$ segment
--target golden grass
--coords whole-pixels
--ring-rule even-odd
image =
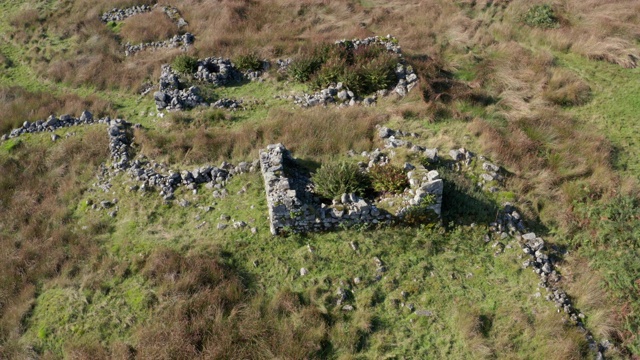
[[[123,41],[127,41],[133,44],[165,40],[177,34],[178,34],[178,26],[159,8],[151,12],[134,16],[125,20],[120,31]]]
[[[248,159],[257,157],[257,151],[272,143],[283,143],[299,157],[324,158],[344,154],[350,150],[360,151],[372,149],[375,139],[375,125],[385,121],[387,117],[378,115],[373,111],[361,108],[339,109],[327,109],[315,108],[302,111],[273,110],[266,119],[259,124],[249,123],[232,126],[226,129],[188,126],[170,134],[163,132],[140,130],[136,131],[135,137],[142,153],[152,158],[162,158],[170,162],[182,162],[198,164],[232,159]]]
[[[114,111],[111,103],[96,96],[89,96],[84,98],[74,94],[69,94],[58,96],[48,93],[39,93],[30,92],[18,87],[11,87],[9,88],[0,88],[0,111],[3,115],[0,121],[0,134],[8,133],[12,129],[21,126],[24,121],[29,121],[44,120],[50,115],[54,115],[71,114],[79,116],[82,111],[89,110],[96,116],[102,116]]]

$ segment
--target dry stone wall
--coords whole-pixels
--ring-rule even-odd
[[[210,104],[201,97],[200,90],[197,86],[189,86],[181,81],[179,76],[170,66],[166,64],[162,66],[159,82],[158,91],[154,93],[154,98],[157,110],[185,110],[200,106],[208,106],[233,110],[239,110],[243,108],[242,101],[224,98],[216,101]],[[244,78],[242,73],[235,68],[229,59],[217,58],[205,58],[197,61],[197,69],[193,76],[196,80],[218,86],[223,86],[233,82],[239,82]]]
[[[502,252],[507,245],[503,244],[510,239],[514,239],[522,250],[526,259],[522,264],[525,269],[531,268],[533,272],[539,276],[540,280],[535,297],[543,297],[547,300],[553,302],[559,313],[564,313],[571,324],[577,327],[580,332],[584,335],[591,351],[595,353],[597,359],[604,359],[604,354],[609,345],[608,341],[599,344],[584,324],[585,315],[575,308],[569,296],[560,286],[561,275],[556,269],[555,264],[559,259],[550,252],[544,240],[539,236],[527,229],[520,214],[514,206],[507,203],[497,217],[497,221],[489,225],[494,235],[495,241],[492,246],[497,249],[496,255]],[[491,241],[491,235],[486,235],[485,242]]]
[[[175,35],[171,38],[163,41],[159,41],[149,42],[137,44],[126,43],[124,46],[125,50],[125,56],[132,56],[139,52],[144,50],[151,49],[155,50],[165,48],[181,48],[184,52],[193,44],[195,40],[195,36],[188,32],[182,35]]]
[[[401,49],[396,38],[391,35],[385,37],[377,36],[362,39],[342,40],[336,41],[335,44],[353,49],[375,45],[380,45],[398,56],[398,63],[395,70],[397,81],[393,87],[389,89],[381,89],[374,94],[363,98],[359,98],[341,83],[332,84],[325,88],[311,94],[305,93],[291,96],[295,104],[301,107],[326,106],[330,104],[334,104],[341,107],[360,105],[367,106],[374,106],[379,98],[392,94],[396,94],[401,97],[405,96],[418,84],[418,77],[415,73],[412,67],[406,64],[403,58]],[[280,72],[286,72],[288,67],[292,63],[291,59],[278,60],[277,64]]]

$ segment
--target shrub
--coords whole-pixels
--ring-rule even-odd
[[[322,65],[322,59],[316,56],[307,56],[295,61],[291,63],[288,69],[289,75],[295,80],[300,82],[304,82],[308,81],[311,77]]]
[[[174,59],[171,65],[174,70],[180,73],[185,74],[190,74],[194,73],[197,69],[197,59],[191,56],[184,54],[185,55],[180,55]]]
[[[365,173],[364,174],[356,163],[339,162],[335,163],[325,164],[313,175],[312,180],[315,185],[315,193],[327,199],[335,199],[346,193],[354,193],[360,195],[364,194],[369,187],[369,180]]]
[[[401,193],[408,185],[408,180],[406,175],[401,167],[394,165],[388,164],[386,165],[376,165],[370,169],[369,174],[372,184],[373,189],[378,192]]]
[[[356,49],[348,43],[347,44],[333,45],[325,44],[314,49],[312,55],[304,57],[292,63],[289,68],[289,74],[295,81],[306,82],[311,80],[311,86],[315,88],[322,88],[334,83],[341,82],[348,89],[359,95],[369,94],[381,89],[387,88],[396,80],[395,70],[398,60],[396,56],[388,52],[384,47],[377,45],[364,46]]]
[[[530,8],[527,12],[523,17],[524,23],[528,25],[533,27],[548,28],[552,28],[558,26],[558,20],[552,7],[547,4],[542,5],[536,5]]]
[[[381,89],[385,89],[391,85],[395,79],[395,68],[398,60],[389,54],[385,54],[374,59],[363,67],[364,89],[364,93],[371,93]]]
[[[233,64],[234,62],[235,67],[242,71],[258,71],[262,69],[262,62],[258,56],[258,55],[254,53],[249,53],[251,54],[240,55],[234,59]]]

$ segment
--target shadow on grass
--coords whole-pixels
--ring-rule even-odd
[[[438,169],[444,181],[444,188],[442,210],[443,223],[447,226],[459,225],[461,224],[468,225],[472,223],[483,223],[487,224],[495,221],[500,209],[499,205],[485,193],[462,174],[454,173],[445,169]]]

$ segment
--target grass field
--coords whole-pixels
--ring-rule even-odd
[[[227,185],[228,196],[216,199],[210,189],[176,190],[176,201],[165,203],[156,191],[130,191],[135,182],[124,173],[113,176],[108,193],[94,186],[101,164],[110,165],[105,125],[58,129],[55,143],[49,133],[30,134],[0,142],[0,326],[0,359],[191,359],[195,358],[462,359],[592,359],[586,338],[547,299],[536,274],[522,267],[525,257],[515,239],[484,238],[505,201],[516,204],[530,228],[544,238],[562,276],[561,286],[585,317],[583,321],[598,342],[611,342],[605,358],[631,359],[640,356],[637,249],[639,157],[640,69],[633,67],[639,58],[640,8],[632,1],[376,1],[169,1],[189,23],[181,30],[158,10],[109,27],[97,18],[102,11],[139,3],[128,1],[0,1],[0,136],[25,122],[88,109],[98,116],[120,117],[143,126],[133,132],[133,152],[179,170],[251,160],[268,144],[282,142],[298,159],[315,164],[348,159],[347,154],[383,148],[376,125],[420,134],[413,142],[439,149],[444,159],[449,150],[463,147],[504,167],[506,179],[494,194],[480,189],[481,157],[460,172],[435,164],[445,181],[442,225],[341,229],[330,233],[270,236],[262,175],[256,172],[235,176]],[[192,57],[255,55],[265,59],[305,59],[323,44],[347,38],[392,34],[397,37],[407,61],[420,77],[419,85],[405,97],[379,97],[376,106],[298,108],[287,96],[311,90],[311,85],[271,70],[260,80],[216,88],[197,83],[209,97],[243,99],[244,111],[197,108],[186,112],[160,113],[151,94],[138,95],[144,84],[157,81],[161,66],[183,52],[168,48],[125,57],[120,43],[157,39],[184,31],[195,33],[196,44],[186,52]],[[403,149],[394,149],[391,162],[419,164],[423,159]],[[117,217],[89,205],[117,199]],[[378,271],[374,257],[384,262],[385,271]],[[246,228],[234,229],[234,221],[245,221]]]

